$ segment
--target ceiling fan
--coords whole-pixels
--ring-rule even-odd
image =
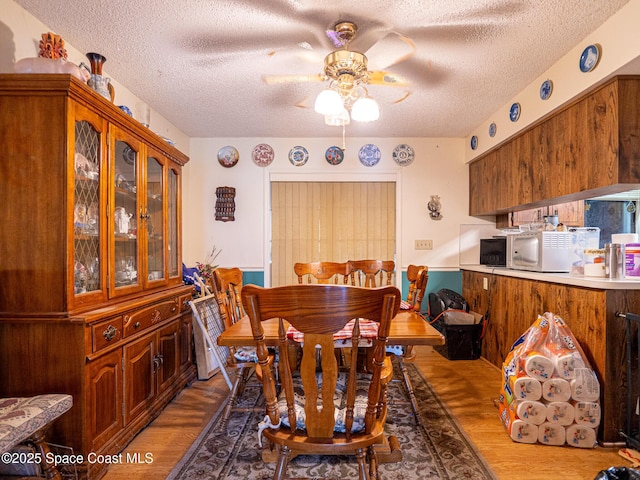
[[[325,55],[323,73],[312,75],[267,75],[262,78],[268,84],[278,84],[308,82],[329,82],[329,86],[320,93],[315,103],[315,110],[325,116],[325,122],[330,125],[344,125],[352,118],[359,121],[373,121],[379,117],[379,106],[369,95],[366,85],[374,85],[407,87],[410,83],[404,78],[385,69],[409,58],[415,54],[415,44],[408,37],[394,32],[390,33],[374,45],[365,54],[348,48],[359,30],[353,21],[340,21],[335,24],[333,29],[325,32],[337,49]],[[380,70],[369,70],[369,56],[375,57]],[[411,94],[407,90],[396,103],[407,98]]]

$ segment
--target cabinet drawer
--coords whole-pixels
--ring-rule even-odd
[[[93,350],[94,352],[113,344],[120,340],[123,336],[123,317],[121,316],[103,321],[93,326],[92,327],[92,338]]]
[[[152,305],[124,316],[124,336],[126,337],[138,332],[174,316],[179,313],[178,302],[178,298]]]
[[[179,303],[181,311],[190,310],[190,303],[189,303],[193,298],[192,294],[190,292],[189,294],[185,294],[179,297]]]

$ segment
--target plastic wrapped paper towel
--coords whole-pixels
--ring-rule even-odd
[[[555,367],[555,362],[541,353],[534,351],[528,353],[524,359],[524,369],[529,376],[540,381],[544,381],[552,377]]]
[[[574,422],[575,414],[575,410],[573,404],[566,402],[552,402],[547,404],[547,418],[548,422],[566,426],[570,425]]]
[[[565,427],[556,423],[546,422],[538,426],[538,442],[548,445],[553,445],[558,446],[564,444],[566,439],[566,434]]]
[[[599,426],[601,418],[601,411],[600,404],[596,402],[574,402],[575,418],[575,424],[594,428]]]
[[[517,378],[512,376],[510,377],[511,389],[516,400],[539,400],[542,395],[542,385],[539,380],[529,377],[521,377]]]
[[[599,400],[600,392],[600,388],[599,383],[595,374],[590,368],[575,369],[575,378],[571,382],[571,397],[577,401],[595,401]]]
[[[546,421],[547,417],[547,407],[541,401],[535,401],[526,400],[515,402],[516,408],[516,416],[520,419],[538,425]]]
[[[570,400],[572,391],[571,386],[568,381],[562,378],[551,378],[542,383],[542,396],[544,400],[551,402],[566,402]]]
[[[564,350],[560,352],[556,358],[556,373],[558,377],[568,380],[575,378],[575,369],[580,368],[585,368],[585,364],[580,353],[577,351]]]
[[[566,427],[566,442],[568,445],[580,448],[594,448],[597,444],[595,429],[575,424],[570,426]]]

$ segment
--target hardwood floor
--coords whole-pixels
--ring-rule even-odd
[[[455,416],[461,426],[491,467],[500,480],[546,480],[550,478],[561,478],[565,480],[593,480],[598,472],[612,466],[629,466],[628,462],[617,454],[619,447],[587,449],[524,444],[513,442],[508,436],[498,417],[498,411],[495,405],[500,385],[500,370],[483,360],[467,361],[448,361],[430,347],[416,347],[415,363],[422,371]],[[165,478],[181,458],[219,407],[229,390],[220,374],[209,380],[204,382],[198,381],[178,395],[156,420],[140,433],[126,449],[124,453],[137,453],[144,459],[147,453],[152,455],[153,462],[148,463],[111,465],[104,480],[143,480]]]

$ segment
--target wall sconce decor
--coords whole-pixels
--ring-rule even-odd
[[[431,199],[428,203],[427,207],[428,207],[430,217],[434,220],[442,220],[442,215],[440,211],[441,207],[441,204],[439,195],[430,195]]]
[[[233,187],[224,186],[222,187],[217,187],[216,190],[215,219],[217,221],[235,221],[234,212],[235,214],[235,199],[236,189]]]

